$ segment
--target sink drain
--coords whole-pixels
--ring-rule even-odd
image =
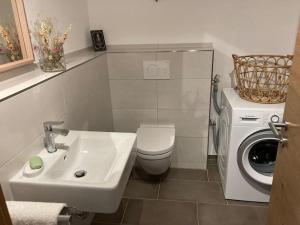
[[[87,173],[87,171],[83,170],[78,170],[80,171],[76,171],[74,174],[75,177],[78,178],[84,177]]]

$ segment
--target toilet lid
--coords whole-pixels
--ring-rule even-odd
[[[166,127],[162,128],[162,127],[157,128],[153,127],[142,127],[137,130],[137,144],[138,152],[149,155],[155,155],[162,154],[166,153],[170,151],[174,144],[175,138],[175,129],[170,127]]]

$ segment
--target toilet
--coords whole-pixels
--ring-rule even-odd
[[[171,161],[171,157],[174,149],[175,137],[175,125],[156,125],[142,124],[137,131],[137,165],[150,175],[160,175],[164,173],[169,169]]]

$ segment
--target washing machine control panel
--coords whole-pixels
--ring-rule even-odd
[[[258,126],[256,127],[264,126],[269,127],[268,123],[271,122],[275,123],[279,123],[282,122],[283,118],[283,109],[282,112],[276,112],[272,111],[268,112],[258,111],[252,111],[248,110],[246,111],[240,111],[237,113],[233,112],[232,119],[232,125],[235,126]]]

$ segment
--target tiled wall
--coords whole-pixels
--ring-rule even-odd
[[[43,127],[43,122],[49,120],[65,120],[64,126],[70,129],[85,130],[112,131],[112,115],[106,57],[104,55],[82,65],[68,71],[56,77],[12,97],[4,101],[0,102],[0,134],[1,138],[0,145],[0,177],[2,182],[13,173],[15,169],[20,169],[32,154],[39,151],[43,146],[43,138],[44,134]]]
[[[107,54],[109,76],[110,81],[113,115],[114,127],[115,131],[130,132],[135,132],[140,123],[174,123],[176,126],[176,151],[173,157],[172,164],[173,167],[189,168],[206,168],[208,129],[210,94],[211,75],[213,51],[183,52],[158,52],[144,52],[110,53]],[[143,75],[143,60],[170,60],[171,80],[144,80]]]

